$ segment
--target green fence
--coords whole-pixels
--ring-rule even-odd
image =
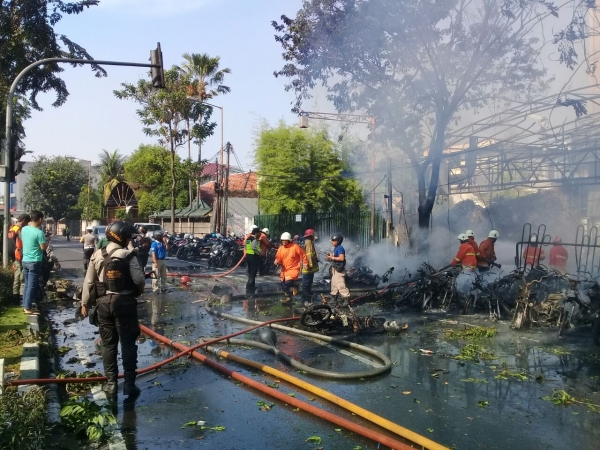
[[[335,233],[340,233],[345,237],[350,239],[357,244],[366,247],[370,244],[371,212],[347,214],[335,212],[332,213],[310,213],[296,214],[262,215],[254,217],[255,224],[261,228],[268,228],[272,237],[279,237],[284,232],[302,236],[306,229],[313,228],[322,239],[328,238]],[[384,219],[376,213],[375,220],[375,231],[374,242],[380,242],[386,238],[386,224]]]

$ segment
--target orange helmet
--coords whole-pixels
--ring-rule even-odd
[[[185,285],[189,285],[191,282],[191,277],[185,275],[180,278],[180,284]]]

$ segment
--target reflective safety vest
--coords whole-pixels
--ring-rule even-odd
[[[568,253],[566,249],[561,245],[556,245],[551,248],[550,253],[550,265],[559,268],[565,269],[568,258]]]
[[[255,254],[254,247],[255,236],[251,234],[248,234],[245,239],[245,250],[247,255],[251,255]]]
[[[470,243],[466,242],[462,243],[456,256],[451,265],[456,266],[459,262],[463,268],[474,269],[477,267],[477,259],[473,247]]]
[[[523,252],[523,256],[526,265],[536,266],[545,259],[545,255],[543,249],[539,247],[535,246],[527,246]]]
[[[21,227],[15,224],[10,228],[8,233],[9,247],[9,256],[13,256],[16,261],[21,261],[23,256],[23,244],[20,235]]]

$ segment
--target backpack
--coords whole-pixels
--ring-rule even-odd
[[[102,263],[102,269],[104,272],[104,282],[107,291],[118,292],[126,290],[131,290],[134,288],[133,284],[134,284],[130,273],[129,264],[132,258],[135,257],[135,253],[132,252],[124,258],[111,257],[112,255],[117,249],[112,250],[109,254],[105,248],[101,248],[102,254],[104,260]]]

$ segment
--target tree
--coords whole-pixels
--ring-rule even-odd
[[[165,89],[154,90],[151,80],[139,80],[137,85],[123,83],[124,90],[113,92],[118,99],[131,99],[141,104],[142,108],[136,111],[144,127],[143,131],[146,135],[158,137],[159,143],[168,147],[171,153],[170,169],[171,181],[171,223],[174,224],[176,197],[176,186],[177,182],[175,164],[178,157],[176,153],[178,147],[182,145],[187,136],[188,132],[183,126],[185,122],[185,117],[192,117],[194,113],[192,104],[187,98],[190,81],[176,66],[165,72]]]
[[[190,95],[197,97],[200,104],[220,94],[226,94],[231,91],[230,87],[223,85],[225,74],[231,73],[230,68],[219,69],[220,61],[220,56],[212,57],[205,53],[201,54],[190,53],[185,53],[183,57],[185,61],[181,67],[182,71],[191,79],[189,90]],[[196,137],[198,138],[198,164],[202,161],[201,149],[202,143],[209,135],[205,136],[201,135]],[[203,115],[201,110],[199,118],[202,122]],[[188,138],[188,147],[191,141]]]
[[[89,7],[98,5],[99,0],[85,0],[70,2],[59,0],[21,0],[19,1],[3,1],[0,7],[0,123],[4,124],[7,96],[11,83],[24,68],[38,60],[55,57],[93,59],[84,48],[72,41],[66,35],[55,33],[54,28],[62,19],[64,15],[77,15]],[[69,94],[66,85],[58,76],[63,70],[56,62],[35,68],[18,84],[16,101],[12,141],[14,154],[21,156],[24,151],[23,140],[25,136],[23,121],[29,117],[30,108],[41,110],[37,100],[37,94],[52,91],[56,93],[55,107],[61,106],[66,100]],[[100,67],[92,65],[92,69],[97,76],[105,76],[106,72]],[[4,126],[0,130],[0,137],[4,138]]]
[[[25,187],[25,203],[29,208],[42,211],[47,217],[51,217],[57,222],[62,219],[68,217],[68,212],[77,204],[83,186],[87,186],[88,174],[84,167],[79,164],[77,160],[67,157],[58,156],[54,157],[41,156],[36,159],[29,170],[30,178]]]
[[[87,183],[81,187],[76,205],[71,210],[68,216],[75,217],[88,218],[91,220],[100,219],[105,218],[103,208],[104,203],[103,200],[103,194],[101,189],[97,189],[91,188],[89,192],[89,203],[88,200],[88,186]],[[88,203],[89,205],[89,212],[88,209]]]
[[[123,181],[123,174],[125,157],[115,150],[111,153],[104,149],[100,155],[100,184],[102,188],[103,198],[108,199],[113,189],[119,182]]]
[[[290,78],[286,88],[296,93],[295,112],[311,94],[311,90],[320,82],[327,89],[328,98],[339,112],[364,111],[377,118],[377,139],[405,153],[417,173],[419,205],[419,228],[427,229],[438,189],[440,165],[449,129],[460,120],[460,111],[477,112],[493,99],[528,99],[548,86],[544,83],[545,70],[537,64],[542,45],[535,33],[540,22],[551,16],[558,16],[559,9],[549,2],[537,0],[306,0],[294,20],[283,15],[281,23],[273,22],[286,64],[274,75]],[[560,61],[573,68],[577,58],[574,46],[585,38],[585,20],[580,20],[595,1],[572,1],[573,20],[564,32],[555,33],[555,42],[559,44]]]
[[[170,171],[172,155],[170,151],[160,146],[141,145],[128,159],[124,165],[124,180],[135,189],[140,217],[146,217],[156,212],[160,212],[170,208],[171,180],[164,175]],[[187,183],[190,177],[194,177],[197,169],[197,164],[181,160],[177,155],[174,162],[176,180],[175,191],[176,207],[181,208],[188,205],[187,188]]]
[[[345,209],[349,208],[360,209],[364,204],[363,194],[357,181],[350,178],[349,168],[342,158],[339,148],[329,138],[326,131],[301,130],[281,123],[276,128],[264,127],[259,135],[255,152],[255,162],[258,168],[261,211],[270,214],[312,212],[326,212],[339,208]]]

